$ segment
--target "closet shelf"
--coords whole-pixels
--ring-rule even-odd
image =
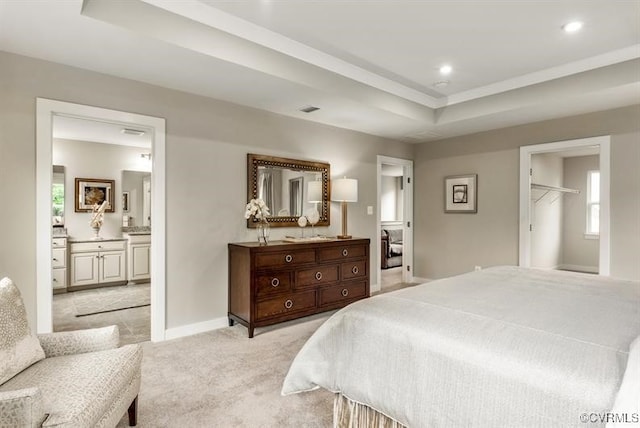
[[[579,194],[580,190],[556,186],[552,186],[534,183],[531,183],[531,188],[534,189],[543,190],[544,192],[540,197],[535,200],[535,204],[536,203],[545,197],[548,193],[553,192],[564,193]]]

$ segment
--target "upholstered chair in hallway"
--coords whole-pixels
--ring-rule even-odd
[[[32,334],[27,322],[26,313],[19,290],[9,278],[0,280],[0,427],[115,427],[128,409],[130,426],[135,426],[137,422],[137,400],[140,384],[142,351],[140,345],[127,345],[119,348],[119,334],[117,326],[85,330],[37,335]]]

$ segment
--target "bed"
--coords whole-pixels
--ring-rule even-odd
[[[497,267],[436,281],[373,297],[353,304],[336,313],[317,330],[296,356],[284,381],[282,393],[286,395],[323,388],[336,393],[334,408],[334,425],[348,427],[458,427],[603,426],[612,411],[637,411],[638,400],[637,391],[640,381],[625,375],[626,365],[640,365],[640,282],[618,280],[594,275],[513,267]],[[627,386],[621,389],[623,377]]]

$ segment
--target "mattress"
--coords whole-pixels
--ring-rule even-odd
[[[577,426],[604,425],[593,418],[585,424],[583,414],[611,411],[623,377],[631,344],[640,334],[640,283],[584,274],[513,267],[493,268],[436,281],[370,298],[353,304],[336,313],[314,333],[295,358],[283,384],[283,395],[323,388],[365,405],[409,427],[475,426],[480,427]]]

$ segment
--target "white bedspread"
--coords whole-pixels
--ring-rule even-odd
[[[640,282],[616,280],[592,275],[511,267],[499,267],[432,282],[357,302],[334,314],[309,340],[296,357],[284,382],[282,393],[286,395],[322,387],[369,406],[410,427],[582,427],[604,425],[581,422],[580,414],[611,411],[626,366],[630,343],[640,334]]]

